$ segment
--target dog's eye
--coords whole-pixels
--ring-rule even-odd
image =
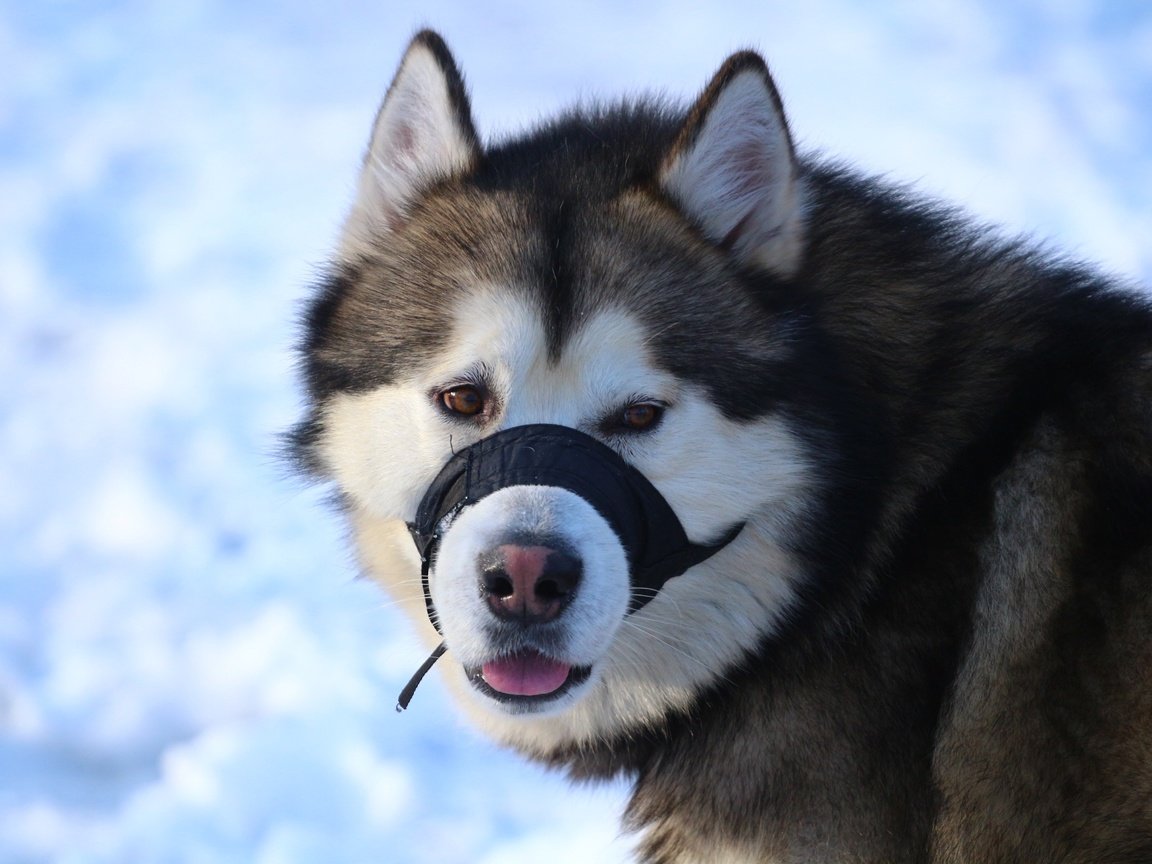
[[[439,399],[444,408],[451,413],[463,416],[472,417],[478,415],[485,409],[485,396],[478,386],[467,384],[462,384],[443,391],[439,395]]]
[[[622,427],[630,431],[645,431],[654,427],[660,420],[664,410],[663,406],[651,403],[634,403],[624,408],[620,416],[620,422]]]

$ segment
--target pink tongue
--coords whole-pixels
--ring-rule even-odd
[[[532,696],[548,694],[558,689],[567,679],[571,666],[550,659],[534,652],[525,652],[485,663],[482,668],[482,675],[487,684],[495,690],[509,695]]]

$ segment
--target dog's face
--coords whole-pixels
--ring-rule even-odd
[[[388,586],[433,641],[416,552],[406,529],[433,480],[453,454],[504,429],[545,422],[578,430],[610,447],[654,484],[694,543],[709,543],[736,524],[746,523],[739,537],[713,557],[669,581],[643,607],[630,614],[633,588],[628,555],[620,537],[593,503],[561,486],[511,484],[456,512],[444,526],[428,579],[429,594],[448,653],[441,662],[469,710],[499,738],[536,750],[626,731],[685,705],[696,691],[715,682],[775,626],[795,596],[799,568],[780,540],[803,514],[812,484],[805,447],[793,433],[772,381],[789,359],[788,327],[756,305],[739,273],[750,265],[785,276],[796,266],[800,215],[790,145],[774,91],[762,68],[729,62],[676,136],[667,135],[652,189],[616,183],[541,192],[541,180],[516,183],[493,154],[480,154],[456,69],[439,40],[424,34],[412,44],[377,120],[358,199],[342,238],[340,273],[314,308],[306,350],[315,407],[301,434],[311,463],[335,482],[347,506],[364,569]]]

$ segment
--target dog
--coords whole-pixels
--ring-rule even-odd
[[[411,41],[376,118],[354,198],[331,262],[306,311],[300,353],[308,409],[289,437],[298,465],[334,490],[364,572],[390,590],[435,651],[401,698],[403,705],[436,658],[466,714],[497,741],[580,779],[630,776],[636,784],[624,818],[645,864],[777,862],[1152,862],[1152,307],[1137,288],[978,225],[960,212],[797,149],[765,60],[750,50],[731,55],[690,107],[641,98],[574,109],[520,136],[482,145],[459,68],[441,37],[426,30]]]

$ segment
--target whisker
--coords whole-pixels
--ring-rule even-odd
[[[690,654],[657,631],[634,620],[629,616],[624,619],[623,624],[632,628],[644,636],[662,645],[681,657],[693,663],[710,674],[716,671],[701,659]],[[641,646],[627,646],[627,648],[639,654]],[[728,680],[726,675],[721,675],[719,680]]]
[[[633,586],[630,590],[631,597],[638,597],[650,600],[654,598],[661,593],[660,589],[637,586]],[[678,615],[681,611],[681,606],[679,601],[669,595],[668,592],[664,592],[664,596],[666,596]]]

